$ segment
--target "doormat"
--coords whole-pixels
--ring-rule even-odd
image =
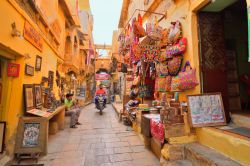
[[[246,137],[250,138],[250,129],[242,127],[221,127],[217,129],[219,129],[224,130],[228,132],[240,135]]]

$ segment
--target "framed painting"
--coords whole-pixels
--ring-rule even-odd
[[[46,130],[47,122],[45,118],[39,117],[20,117],[18,125],[17,135],[16,139],[15,152],[17,154],[22,154],[39,153],[43,153],[45,148],[44,148],[46,140]]]
[[[217,126],[226,125],[226,120],[222,98],[221,93],[204,93],[206,94],[189,95],[187,96],[188,100],[189,116],[190,123],[192,127],[198,127],[213,126]]]
[[[40,108],[41,110],[43,102],[42,97],[42,88],[40,84],[34,84],[34,94],[35,102],[35,106],[38,110]]]
[[[5,134],[6,126],[6,122],[1,121],[0,124],[0,153],[2,153],[4,149]]]
[[[24,84],[23,87],[24,99],[24,103],[26,111],[30,110],[35,108],[35,103],[34,98],[35,100],[34,93],[34,85],[32,84]]]
[[[26,63],[25,70],[25,74],[30,76],[34,76],[34,67],[27,64]]]
[[[8,70],[7,68],[8,74],[7,72],[8,77],[18,77],[19,75],[20,68],[20,64],[10,63],[8,63],[8,68],[7,66]]]
[[[36,58],[35,70],[37,71],[41,71],[42,61],[42,57],[37,55]]]

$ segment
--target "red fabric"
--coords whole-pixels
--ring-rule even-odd
[[[164,139],[165,135],[164,125],[163,124],[153,120],[152,118],[150,121],[151,134],[154,138],[158,140],[162,143],[164,143]]]
[[[105,90],[101,89],[100,89],[96,91],[96,95],[105,94],[106,94]]]

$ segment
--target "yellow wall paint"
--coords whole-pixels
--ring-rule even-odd
[[[1,24],[0,33],[0,43],[6,46],[22,55],[29,54],[30,58],[26,59],[23,57],[19,57],[13,54],[13,60],[7,61],[20,64],[20,73],[19,77],[15,78],[7,78],[6,87],[7,91],[4,95],[6,99],[6,105],[1,117],[1,121],[2,120],[7,122],[6,139],[5,143],[6,145],[7,154],[12,155],[14,149],[16,134],[16,130],[18,122],[20,116],[22,116],[24,111],[23,100],[23,84],[40,84],[43,76],[48,77],[48,72],[53,70],[54,74],[54,91],[57,97],[58,96],[57,91],[55,79],[56,79],[56,73],[58,56],[47,43],[48,42],[43,42],[43,51],[41,52],[34,47],[34,46],[24,39],[19,37],[11,37],[11,25],[14,21],[17,28],[22,34],[24,26],[25,18],[6,0],[0,2],[1,9],[0,13],[0,26]],[[34,76],[29,76],[25,75],[25,63],[35,67],[36,54],[42,57],[42,71],[35,71]],[[65,19],[62,10],[60,9],[58,14],[60,23],[62,27],[62,40],[61,44],[65,44],[64,37],[65,39]],[[64,46],[58,47],[62,50],[61,52],[63,55]],[[8,17],[5,15],[8,14]],[[30,20],[29,18],[26,19]],[[37,27],[34,28],[38,29]]]
[[[228,134],[226,134],[219,130],[211,128],[200,128],[196,130],[197,132],[198,141],[202,144],[215,149],[221,152],[229,157],[242,163],[246,165],[250,165],[250,160],[249,156],[250,152],[250,141],[239,137],[240,136],[235,136]]]

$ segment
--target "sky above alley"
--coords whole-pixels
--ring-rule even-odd
[[[122,4],[122,0],[90,0],[91,10],[94,17],[94,33],[93,31],[94,37],[94,42],[97,44],[112,44],[112,37],[113,31],[118,29],[118,22],[120,17],[120,13]]]

